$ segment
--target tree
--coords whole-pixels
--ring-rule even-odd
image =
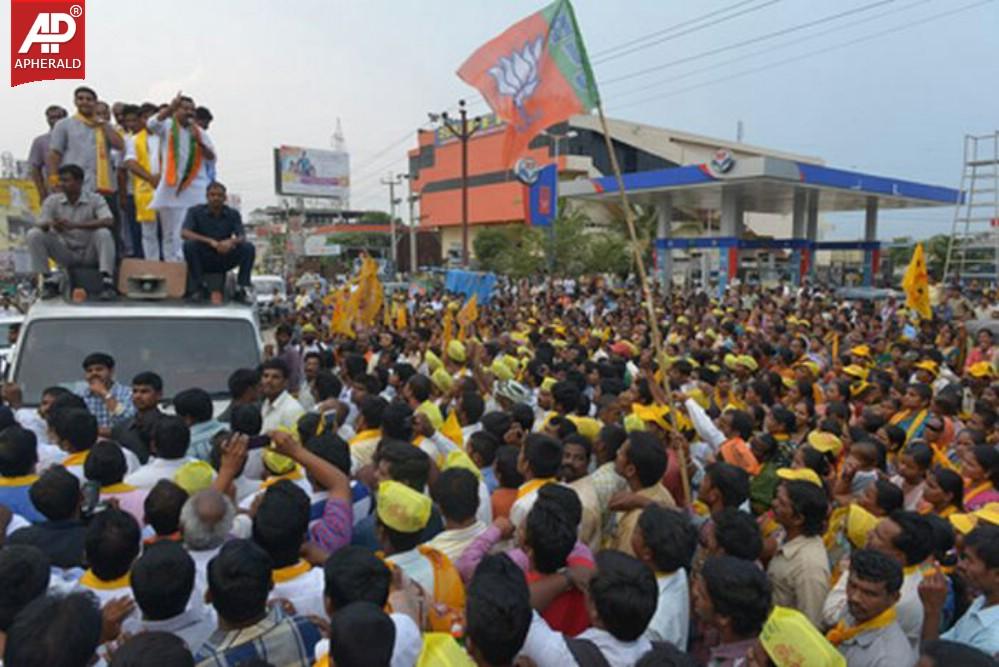
[[[473,242],[473,248],[479,265],[483,270],[510,275],[516,279],[537,274],[543,270],[544,257],[541,236],[538,230],[524,225],[515,225],[491,226],[480,229]]]

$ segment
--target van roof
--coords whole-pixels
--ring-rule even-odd
[[[187,302],[174,300],[152,301],[122,299],[114,302],[94,302],[74,303],[59,299],[37,300],[28,311],[27,319],[105,318],[121,317],[134,318],[192,318],[237,319],[255,321],[255,309],[232,301],[220,305],[206,304],[192,304]]]

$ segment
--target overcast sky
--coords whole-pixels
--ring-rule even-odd
[[[822,157],[828,165],[958,187],[964,133],[988,133],[999,127],[999,38],[999,2],[984,0],[714,0],[698,3],[661,0],[576,0],[575,7],[610,116],[733,140],[740,118],[749,143]],[[170,3],[93,0],[87,4],[87,82],[107,101],[167,101],[179,88],[211,108],[216,118],[212,131],[220,156],[219,175],[243,200],[245,209],[274,202],[271,150],[279,144],[328,147],[336,118],[341,117],[352,160],[353,208],[387,208],[387,190],[377,182],[389,171],[405,171],[405,150],[415,144],[415,131],[430,111],[452,107],[460,96],[477,97],[453,72],[476,47],[543,4],[528,0],[441,2],[434,0],[297,0],[288,4],[266,0],[174,0]],[[4,91],[0,149],[25,157],[32,137],[44,130],[43,109],[52,102],[71,108],[72,81],[28,84]],[[881,238],[949,232],[952,210],[882,213]],[[665,41],[609,60],[598,55],[644,36],[669,29]],[[857,238],[863,223],[838,222],[835,237]],[[737,12],[745,14],[678,36],[681,32]],[[736,8],[681,28],[676,25],[731,7]],[[619,77],[657,66],[657,71],[614,83]],[[4,25],[9,24],[9,3],[0,3]],[[9,49],[1,49],[4,71],[9,71]],[[755,43],[729,49],[731,44],[758,39]],[[851,11],[835,21],[822,19]],[[813,28],[793,29],[813,21]]]

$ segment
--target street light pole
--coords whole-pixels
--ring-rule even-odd
[[[556,171],[556,181],[555,206],[553,212],[552,223],[548,226],[549,266],[549,278],[554,277],[555,263],[555,221],[558,216],[558,201],[557,190],[558,184],[560,145],[561,141],[573,138],[578,136],[577,132],[573,130],[569,130],[563,134],[557,134],[546,131],[541,132],[550,138],[554,144],[553,154]]]
[[[390,172],[387,178],[380,181],[384,185],[388,185],[390,197],[390,235],[391,263],[392,273],[396,273],[397,251],[396,214],[396,204],[402,201],[396,199],[394,192],[395,186],[401,184],[403,176],[397,174],[394,178]]]
[[[409,245],[410,267],[410,272],[411,282],[417,270],[417,240],[416,227],[418,222],[414,212],[414,205],[419,199],[421,195],[412,193],[412,183],[410,180],[410,193],[408,197],[409,213]]]
[[[465,104],[465,100],[461,99],[459,103],[459,124],[452,123],[446,111],[439,115],[449,130],[461,143],[461,197],[462,219],[462,267],[467,269],[469,262],[468,231],[468,141],[481,126],[479,117],[474,118],[472,126],[469,126]]]

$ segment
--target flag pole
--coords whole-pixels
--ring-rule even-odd
[[[634,216],[626,193],[622,174],[612,142],[606,118],[601,103],[597,101],[597,110],[608,154],[617,185],[620,201],[624,214],[634,254],[644,300],[647,307],[657,364],[662,364],[664,358],[661,334],[652,299],[652,295],[638,240]],[[685,506],[691,503],[691,492],[685,450],[681,447],[677,448]],[[668,378],[663,367],[663,381],[671,425],[679,435],[675,408]],[[666,278],[671,281],[671,275]]]

